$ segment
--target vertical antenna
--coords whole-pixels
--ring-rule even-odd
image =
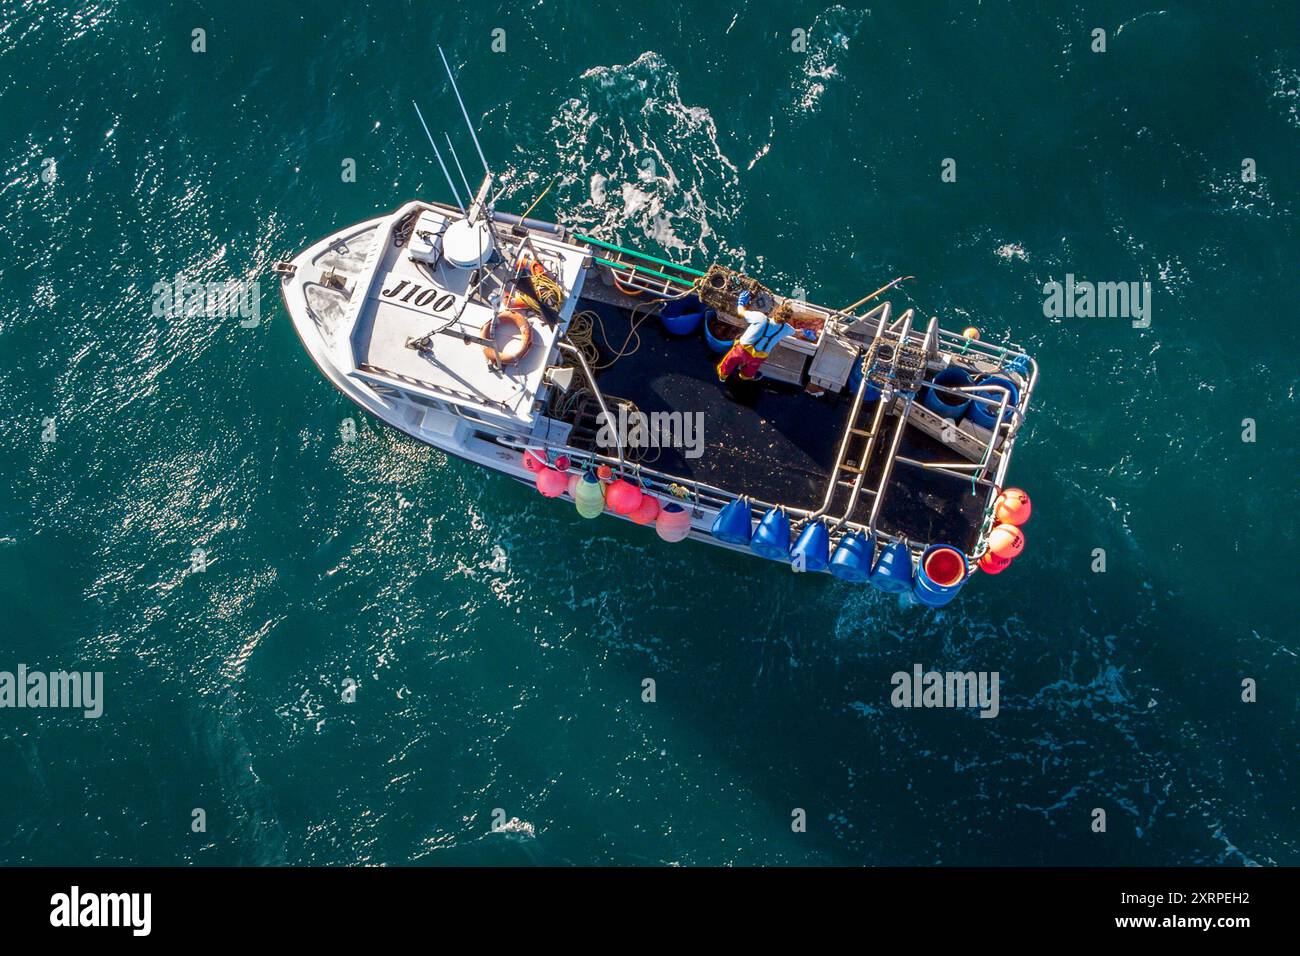
[[[463,169],[460,163],[449,136],[445,131],[444,134],[449,150],[461,176],[468,196],[472,197],[474,194]]]
[[[471,136],[484,168],[486,174],[490,176],[491,172],[478,140],[464,103],[451,70],[440,44],[437,48],[449,78]]]
[[[457,190],[433,138],[425,122],[417,103],[413,99],[413,105],[429,140],[439,164],[450,187],[457,206],[464,215],[465,208],[461,201]]]

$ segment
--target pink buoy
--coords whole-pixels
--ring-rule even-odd
[[[568,475],[567,482],[567,492],[572,497],[581,479],[581,475],[577,473]]]
[[[635,512],[639,507],[644,496],[640,489],[626,480],[620,478],[611,483],[606,490],[606,502],[609,508],[618,515],[628,516]]]
[[[655,521],[656,531],[660,538],[668,542],[679,542],[688,536],[691,529],[691,521],[690,514],[679,505],[673,502],[669,502],[663,506]]]
[[[528,471],[536,473],[542,469],[547,467],[547,463],[535,452],[530,450],[524,452],[522,458],[523,465]]]
[[[549,498],[555,498],[564,493],[568,486],[568,475],[548,467],[537,472],[536,481],[537,488],[542,495]]]
[[[637,509],[628,516],[636,524],[644,526],[654,524],[660,512],[660,505],[658,499],[651,495],[643,493],[641,501]]]

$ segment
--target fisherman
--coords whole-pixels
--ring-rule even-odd
[[[720,381],[726,382],[732,373],[738,371],[742,380],[750,381],[755,379],[762,364],[781,340],[793,333],[811,341],[815,341],[816,334],[808,329],[797,330],[791,323],[793,309],[784,301],[775,308],[770,318],[763,312],[747,309],[750,299],[750,291],[742,291],[737,300],[740,317],[746,321],[747,327],[717,365],[717,373]]]

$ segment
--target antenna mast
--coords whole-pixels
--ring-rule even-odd
[[[459,104],[471,137],[481,160],[486,175],[490,178],[492,175],[470,119],[449,64],[440,45],[437,48],[449,78],[451,86]]]
[[[444,136],[447,142],[448,148],[460,175],[465,186],[467,195],[473,195],[473,193],[457,154],[456,154],[448,133],[444,132]]]
[[[417,103],[413,99],[413,105],[434,151],[435,155],[447,181],[456,204],[464,215],[466,206],[460,200],[458,192],[439,151],[437,146],[427,126]]]

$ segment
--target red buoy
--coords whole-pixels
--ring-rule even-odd
[[[638,507],[629,517],[636,524],[645,526],[654,523],[658,516],[660,509],[659,501],[653,495],[643,494],[641,503]]]
[[[548,467],[537,472],[536,479],[537,488],[542,495],[549,498],[557,497],[564,493],[568,486],[568,476],[564,473]]]
[[[606,490],[606,501],[609,508],[617,514],[627,516],[635,512],[640,505],[643,495],[639,488],[627,481],[621,478],[611,483]]]
[[[978,562],[979,569],[985,573],[993,575],[998,574],[1010,566],[1012,560],[999,557],[990,551],[985,553]]]

